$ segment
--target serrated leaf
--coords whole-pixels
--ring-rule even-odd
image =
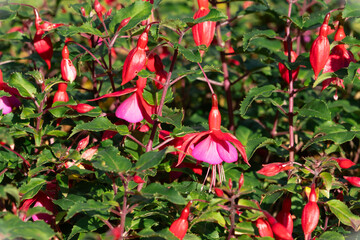
[[[275,143],[275,140],[273,139],[268,138],[264,137],[259,137],[261,138],[249,139],[245,147],[246,151],[246,152],[248,159],[250,159],[257,149],[258,149],[266,145],[273,144]]]
[[[127,25],[121,29],[121,32],[127,31],[127,30],[131,29],[137,25],[137,24],[146,19],[151,15],[151,11],[153,6],[149,2],[141,1],[135,1],[134,3],[129,6],[126,7],[121,9],[115,13],[110,23],[109,28],[114,32],[116,31],[121,21],[126,18],[131,17],[131,19]]]
[[[271,94],[276,88],[274,85],[267,85],[260,87],[251,89],[245,98],[242,102],[240,108],[240,113],[243,118],[247,117],[245,115],[252,102],[260,96],[269,97]]]
[[[68,239],[70,239],[79,233],[87,233],[92,232],[97,229],[105,225],[104,224],[99,218],[95,218],[87,217],[88,216],[81,218],[77,221],[75,223],[70,234]]]
[[[345,240],[344,236],[337,232],[331,231],[327,231],[323,233],[318,239],[319,240]]]
[[[26,75],[29,75],[33,77],[36,81],[36,82],[41,83],[45,82],[44,81],[44,77],[42,73],[38,71],[29,71],[31,72],[27,72]]]
[[[91,199],[86,202],[75,202],[75,204],[68,210],[67,215],[65,218],[65,222],[66,221],[72,218],[75,214],[83,212],[84,213],[88,213],[90,217],[91,216],[103,216],[105,211],[106,212],[107,212],[111,206],[107,204],[102,202],[98,202]]]
[[[193,51],[186,48],[177,43],[175,43],[174,46],[175,50],[177,48],[179,52],[180,53],[188,60],[192,62],[201,63],[202,59],[198,50],[195,50],[195,54]]]
[[[314,117],[322,119],[329,121],[331,120],[331,113],[328,108],[327,104],[324,101],[316,99],[306,104],[298,111],[299,115],[303,116],[304,117]]]
[[[100,132],[98,131],[112,130],[117,131],[117,126],[111,123],[110,120],[105,117],[99,117],[87,123],[79,124],[75,127],[74,128],[69,138],[75,134],[81,131],[85,131],[83,130],[89,131]],[[125,129],[119,128],[122,131]]]
[[[47,183],[46,182],[44,179],[38,178],[31,178],[29,182],[26,184],[21,186],[19,190],[23,194],[22,198],[23,200],[32,198],[33,197],[37,194],[42,187],[43,186]]]
[[[319,76],[313,84],[313,88],[315,87],[327,79],[332,78],[336,78],[337,76],[335,72],[326,72],[328,73],[324,73]]]
[[[64,36],[67,37],[75,35],[81,33],[85,33],[102,37],[106,36],[103,33],[95,27],[92,26],[92,22],[87,22],[80,26],[67,26],[59,27],[57,30],[59,34]]]
[[[354,79],[355,80],[357,73],[358,69],[360,69],[360,64],[358,63],[350,62],[350,63],[347,69],[347,75],[343,78],[344,82],[344,84],[348,84],[353,83]]]
[[[355,231],[358,231],[360,226],[360,217],[356,215],[354,215],[346,205],[346,204],[338,200],[334,199],[327,202],[326,203],[329,207],[331,212],[336,215],[336,216],[341,222],[342,223],[348,226],[349,226],[353,227]]]
[[[163,108],[163,114],[162,116],[158,116],[158,120],[161,122],[166,123],[173,125],[177,128],[181,128],[182,124],[183,117],[183,112],[177,109],[171,109],[165,106]]]
[[[272,30],[254,30],[248,33],[245,33],[243,39],[243,45],[244,51],[246,51],[250,44],[252,40],[262,37],[273,38],[276,36],[276,32]]]
[[[168,230],[170,229],[163,229],[157,232],[149,228],[146,228],[137,233],[140,237],[148,238],[152,238],[156,239],[160,238],[168,240],[176,240],[180,239],[176,237],[173,233]]]
[[[185,198],[178,192],[172,187],[166,187],[162,185],[159,183],[151,183],[151,184],[142,189],[141,191],[144,195],[148,194],[152,197],[159,197],[167,200],[173,203],[181,205],[185,205],[187,203]]]
[[[92,165],[96,168],[104,171],[115,172],[115,173],[124,172],[130,169],[132,166],[131,162],[127,159],[125,157],[121,156],[119,150],[114,147],[104,149],[97,154],[95,160],[92,160]]]
[[[346,2],[343,13],[342,12],[342,16],[343,18],[356,17],[360,17],[360,2],[357,0],[346,0]]]
[[[37,90],[35,86],[30,82],[23,77],[21,73],[17,72],[16,72],[12,74],[11,73],[9,84],[12,88],[13,87],[17,88],[19,92],[22,97],[29,97],[33,98],[37,92]]]
[[[304,150],[310,146],[315,143],[319,143],[325,141],[332,141],[336,143],[337,144],[342,144],[344,143],[352,140],[358,132],[346,131],[338,131],[340,132],[330,133],[319,137],[313,138],[309,141],[306,144],[302,149],[303,150]]]
[[[200,222],[214,222],[218,224],[223,227],[226,225],[225,219],[224,218],[220,213],[220,212],[209,211],[201,215],[192,222],[192,224],[194,224]]]
[[[155,151],[147,152],[141,155],[139,159],[136,163],[135,167],[137,171],[140,171],[151,168],[158,165],[162,161],[165,156],[166,151],[165,149],[157,152]]]

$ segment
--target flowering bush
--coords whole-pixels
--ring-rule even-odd
[[[294,239],[344,239],[360,229],[359,193],[360,187],[359,158],[360,154],[359,62],[360,30],[360,5],[357,0],[347,0],[341,3],[335,0],[293,1],[276,0],[242,1],[231,0],[131,1],[108,0],[50,1],[35,0],[28,3],[13,0],[0,3],[0,229],[0,239]]]

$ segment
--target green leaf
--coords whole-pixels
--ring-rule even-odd
[[[0,97],[6,96],[9,97],[12,95],[8,93],[3,90],[0,90]]]
[[[13,19],[16,15],[16,13],[8,10],[6,9],[0,9],[0,20],[8,20]]]
[[[337,144],[342,144],[344,143],[352,140],[358,132],[346,131],[338,131],[340,132],[330,133],[319,137],[313,138],[309,141],[306,144],[302,149],[303,150],[304,150],[310,146],[315,143],[319,143],[325,141],[332,141],[336,143]]]
[[[209,21],[215,21],[213,22],[219,21],[225,19],[227,19],[227,16],[222,12],[218,10],[213,8],[214,9],[211,9],[209,13],[205,16],[200,18],[195,19],[195,20],[192,18],[187,18],[183,19],[189,27],[191,27],[199,23]]]
[[[0,39],[3,40],[7,40],[11,41],[18,40],[22,40],[24,36],[24,34],[20,32],[16,31],[17,32],[8,33],[4,34],[0,34]],[[1,12],[0,15],[1,17]]]
[[[39,191],[46,183],[47,182],[43,179],[39,178],[31,178],[29,182],[26,184],[21,186],[19,190],[23,195],[22,199],[25,200],[25,199],[29,199],[35,196]]]
[[[240,113],[243,118],[247,118],[246,117],[245,115],[252,102],[261,96],[268,97],[272,94],[271,93],[277,88],[273,85],[267,85],[260,87],[258,89],[258,87],[251,89],[245,98],[242,102],[240,108]]]
[[[151,183],[151,184],[147,186],[141,190],[142,193],[151,197],[157,197],[165,199],[175,204],[181,205],[185,205],[187,202],[185,198],[178,192],[172,187],[166,187],[162,185],[159,183]]]
[[[315,87],[327,79],[332,78],[336,78],[337,76],[335,72],[326,72],[328,73],[324,73],[319,76],[315,81],[313,84],[313,88]]]
[[[358,231],[360,226],[360,217],[356,215],[354,215],[346,205],[342,202],[338,200],[334,199],[327,202],[326,203],[329,207],[331,212],[336,215],[336,216],[341,222],[342,223],[348,226],[352,226],[355,231]]]
[[[92,22],[87,22],[80,26],[69,26],[59,27],[57,30],[59,34],[64,36],[65,37],[73,36],[78,34],[81,33],[85,33],[102,37],[106,36],[103,33],[95,27],[92,26]]]
[[[319,240],[345,240],[344,236],[337,232],[333,231],[327,231],[323,233],[318,239]]]
[[[76,214],[82,212],[86,213],[90,216],[98,216],[103,217],[105,212],[108,212],[111,206],[105,203],[95,201],[91,199],[86,202],[75,202],[75,204],[69,209],[66,218],[65,216],[65,221],[69,220],[70,219]]]
[[[360,64],[358,63],[350,62],[350,63],[347,69],[347,75],[343,78],[344,82],[344,84],[348,84],[353,83],[356,78],[357,74],[357,70],[360,69]]]
[[[312,101],[308,103],[307,103],[298,111],[299,115],[303,116],[304,117],[315,117],[329,121],[331,120],[331,113],[328,108],[327,104],[324,101],[316,99]]]
[[[277,35],[275,31],[271,30],[254,30],[248,33],[245,33],[243,39],[243,45],[244,51],[246,51],[250,44],[252,40],[262,37],[273,38]]]
[[[26,217],[29,217],[35,215],[35,214],[44,213],[51,215],[52,215],[52,212],[48,211],[45,207],[43,207],[37,206],[39,207],[35,207],[29,208],[27,212],[26,213]]]
[[[177,128],[181,128],[182,124],[183,117],[183,111],[177,109],[173,109],[169,108],[166,106],[164,106],[163,109],[163,114],[162,116],[158,116],[159,121],[165,123],[171,124],[175,126]]]
[[[155,239],[161,238],[167,240],[177,240],[180,239],[176,237],[173,233],[168,230],[170,229],[163,229],[158,232],[156,232],[149,228],[146,228],[137,233],[141,237]]]
[[[270,144],[274,144],[276,140],[264,137],[260,137],[260,138],[249,139],[246,145],[246,152],[248,159],[250,159],[257,149],[261,148],[262,147]]]
[[[208,211],[201,215],[192,222],[192,224],[194,224],[200,222],[214,222],[219,224],[220,226],[225,227],[226,223],[224,217],[219,213],[221,212]]]
[[[22,97],[29,97],[33,98],[37,92],[37,90],[35,86],[30,82],[23,77],[21,73],[17,72],[14,72],[10,77],[9,85],[18,89],[19,92]]]
[[[79,233],[92,232],[97,229],[103,226],[105,224],[98,218],[92,218],[85,216],[87,217],[80,218],[74,225],[68,239],[70,239]]]
[[[331,174],[327,172],[322,172],[320,175],[320,176],[322,179],[326,190],[325,193],[327,198],[329,198],[330,197],[329,192],[330,191],[332,186],[333,178]]]
[[[131,17],[131,19],[127,25],[121,29],[121,32],[123,32],[133,28],[134,27],[139,23],[144,20],[148,18],[151,14],[152,6],[153,5],[148,2],[142,1],[135,1],[134,3],[127,7],[123,8],[118,11],[116,11],[111,21],[109,27],[114,33],[117,29],[122,20],[126,18]]]
[[[120,153],[117,148],[113,147],[111,147],[103,150],[99,152],[96,156],[95,160],[92,160],[92,165],[96,168],[105,171],[120,173],[118,172],[124,172],[128,170],[132,167],[132,165],[130,161],[124,157],[120,155]]]
[[[41,83],[43,83],[45,81],[44,77],[42,73],[38,71],[29,71],[31,72],[27,72],[26,75],[29,75],[33,77],[36,81],[36,82]]]
[[[360,17],[360,2],[357,0],[346,0],[346,2],[344,10],[342,14],[343,19],[344,18],[355,17]]]
[[[166,151],[165,149],[157,152],[155,151],[147,152],[141,155],[139,159],[136,163],[136,165],[135,167],[137,171],[140,171],[148,169],[158,165],[162,161],[165,156]]]
[[[79,124],[75,127],[74,128],[69,138],[78,132],[86,130],[87,131],[100,132],[98,131],[112,130],[116,131],[119,129],[125,135],[128,134],[128,130],[125,134],[124,128],[117,128],[117,126],[111,123],[109,119],[105,117],[99,117],[97,118],[96,118],[90,122]]]
[[[177,48],[182,55],[188,60],[192,62],[200,63],[202,60],[202,59],[198,50],[195,51],[195,54],[193,51],[186,48],[177,43],[175,43],[174,46],[175,50]]]

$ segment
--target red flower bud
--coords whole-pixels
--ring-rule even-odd
[[[123,19],[120,24],[117,30],[118,31],[119,31],[128,24],[131,19],[131,17],[129,17],[124,19]]]
[[[271,226],[271,228],[277,240],[278,239],[287,240],[291,240],[293,239],[291,235],[284,226],[280,223],[272,216],[266,211],[263,211],[263,212],[267,218]]]
[[[239,179],[238,185],[240,186],[238,186],[239,192],[244,183],[244,174],[242,173]]]
[[[155,69],[155,58],[156,54],[155,53],[151,53],[147,58],[147,61],[146,66],[149,71],[153,72],[157,71]]]
[[[282,208],[277,215],[276,218],[277,221],[286,227],[287,230],[291,235],[293,231],[293,220],[290,212],[291,206],[291,198],[285,198],[282,205]]]
[[[72,105],[69,105],[67,106],[78,112],[79,113],[86,113],[94,109],[95,107],[92,106],[88,104],[81,103],[74,106]]]
[[[69,51],[67,45],[65,45],[62,51],[62,56],[63,58],[61,62],[61,71],[62,77],[65,81],[69,81],[72,82],[75,80],[77,73],[76,69],[72,62],[69,58]]]
[[[103,7],[98,0],[95,0],[94,3],[94,9],[98,16],[101,22],[103,22],[103,18],[102,13]]]
[[[209,124],[209,130],[220,130],[221,124],[221,116],[220,112],[218,108],[218,102],[217,97],[214,93],[212,96],[212,108],[211,108],[208,120]]]
[[[231,178],[229,178],[228,183],[228,184],[230,191],[233,187],[233,183]]]
[[[140,36],[136,47],[130,51],[126,59],[125,60],[123,67],[122,78],[122,84],[120,85],[123,85],[135,78],[139,72],[143,69],[146,63],[146,49],[148,41],[148,32],[150,28],[149,24],[144,31]]]
[[[118,132],[117,131],[107,130],[105,131],[103,132],[105,133],[103,133],[101,141],[105,141],[105,140],[113,138]]]
[[[88,135],[88,136],[80,140],[77,146],[76,151],[79,151],[85,148],[86,148],[89,143],[90,135]]]
[[[222,190],[218,188],[214,188],[215,192],[215,194],[219,197],[223,197],[224,193],[223,190]]]
[[[69,100],[69,99],[68,95],[66,91],[67,87],[67,83],[59,83],[58,85],[58,89],[54,96],[53,103],[58,102],[68,102]]]
[[[46,35],[43,39],[42,37],[44,33],[44,31],[42,30],[37,30],[34,37],[33,44],[34,42],[34,47],[37,52],[41,58],[45,61],[49,70],[51,67],[51,60],[53,53],[53,47],[50,39],[48,35]]]
[[[316,199],[317,198],[315,190],[315,185],[313,184],[312,183],[311,190],[309,197],[309,201],[305,206],[303,210],[302,215],[301,221],[304,234],[305,238],[305,240],[310,240],[311,238],[311,234],[315,229],[318,223],[320,215],[320,212]]]
[[[351,185],[358,187],[360,187],[360,177],[353,177],[347,176],[343,176],[345,180],[346,179]]]
[[[140,177],[136,175],[133,177],[134,182],[140,184],[141,183],[145,183],[145,181]]]
[[[84,7],[81,7],[81,13],[85,18],[86,16],[86,11]]]
[[[183,210],[181,214],[179,219],[175,220],[171,225],[169,230],[177,237],[181,240],[183,239],[186,234],[188,227],[188,218],[190,211],[190,207],[192,203],[192,201],[191,200]]]
[[[284,64],[280,63],[279,62],[278,69],[279,67],[279,71],[283,80],[287,82],[289,85],[289,71]],[[299,72],[299,68],[295,69],[297,70],[292,70],[292,80],[295,81]],[[290,51],[291,55],[291,62],[295,62],[297,58],[297,53],[296,55],[295,51],[292,50]],[[288,56],[288,51],[286,46],[285,49],[284,55]],[[288,45],[287,44],[287,42],[284,42],[284,46]]]
[[[262,218],[258,218],[256,221],[256,227],[258,228],[259,234],[262,237],[274,237],[271,227],[268,221],[267,221]]]
[[[351,167],[355,165],[355,163],[348,159],[344,158],[334,158],[334,159],[338,164],[341,168],[346,169]]]
[[[206,45],[208,48],[211,43],[213,39],[215,32],[216,22],[211,21],[207,21],[205,22],[199,23],[192,27],[192,31],[194,40],[196,45],[198,46],[202,45]],[[208,8],[208,1],[206,0],[198,0],[199,10],[194,14],[193,18],[195,19],[203,17],[207,15],[210,11]],[[201,50],[200,52],[202,56],[205,52]]]
[[[294,168],[288,164],[290,163],[286,163],[276,162],[275,163],[265,164],[263,164],[263,168],[256,172],[258,173],[267,176],[274,176],[283,171],[284,171]]]
[[[329,41],[327,37],[329,28],[328,24],[330,16],[329,12],[326,16],[322,25],[320,28],[319,36],[316,38],[311,47],[310,54],[310,62],[312,66],[315,76],[316,80],[320,72],[324,67],[329,57],[330,53],[330,46]]]

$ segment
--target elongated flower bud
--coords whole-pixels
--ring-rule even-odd
[[[98,0],[95,0],[94,3],[94,9],[98,16],[101,22],[103,22],[103,18],[102,13],[103,7]]]
[[[328,33],[328,27],[329,29],[328,23],[330,18],[330,14],[329,12],[326,16],[322,25],[320,28],[319,36],[316,38],[311,47],[310,54],[310,62],[312,66],[315,76],[316,80],[320,72],[324,67],[329,57],[330,53],[330,46],[329,41],[327,37]]]
[[[136,175],[133,177],[134,182],[140,184],[141,183],[145,183],[145,182],[140,176]]]
[[[268,221],[267,221],[262,218],[258,218],[255,223],[257,228],[258,228],[259,234],[262,237],[274,237],[271,227]]]
[[[184,209],[183,209],[179,219],[175,220],[171,225],[169,230],[177,237],[181,240],[183,239],[186,234],[188,227],[188,218],[190,211],[190,207],[192,203],[192,201],[190,201]]]
[[[289,233],[285,227],[285,226],[280,223],[272,216],[266,211],[263,211],[263,212],[267,218],[271,226],[271,228],[273,232],[276,237],[276,239],[288,240],[292,240],[293,239],[290,233]]]
[[[238,187],[239,192],[244,183],[244,174],[242,173],[239,179],[238,186]]]
[[[150,25],[148,25],[140,36],[136,47],[130,51],[126,59],[125,60],[123,67],[122,78],[122,84],[120,85],[123,85],[135,78],[139,72],[143,69],[146,63],[146,49],[148,41],[148,34],[150,27]]]
[[[311,191],[309,197],[309,201],[305,206],[303,210],[302,215],[301,221],[304,234],[305,238],[305,240],[310,240],[311,238],[311,234],[315,229],[318,223],[320,215],[320,211],[318,206],[317,203],[317,198],[314,184],[312,184],[311,189]]]
[[[76,79],[77,73],[76,69],[72,62],[69,58],[69,51],[67,45],[65,45],[62,51],[62,58],[63,56],[61,63],[61,71],[62,77],[65,81],[69,81],[72,82]]]
[[[223,197],[224,195],[224,194],[223,190],[222,190],[218,188],[214,188],[215,194],[219,197]]]
[[[211,21],[207,21],[205,22],[199,23],[192,27],[192,31],[194,40],[196,45],[198,46],[203,45],[207,45],[205,46],[209,47],[214,37],[215,32],[216,22]],[[207,15],[210,11],[208,8],[208,1],[206,0],[198,0],[199,10],[194,14],[193,18],[195,19],[203,17]],[[201,50],[200,52],[202,56],[205,52]]]
[[[291,206],[291,198],[285,198],[282,205],[282,209],[279,212],[276,217],[276,220],[286,227],[287,230],[291,235],[293,231],[293,220],[290,212]]]
[[[343,178],[347,180],[351,185],[358,187],[360,187],[360,177],[353,177],[347,176],[343,176]]]
[[[69,100],[69,99],[68,95],[66,91],[67,87],[67,83],[59,83],[58,85],[58,89],[54,96],[53,103],[58,102],[68,102]]]
[[[72,105],[68,105],[69,108],[71,108],[79,113],[86,113],[94,109],[95,107],[92,106],[88,104],[81,103],[79,104],[78,104],[74,106]]]
[[[355,163],[348,159],[344,158],[334,158],[334,159],[338,164],[341,168],[346,169],[351,167],[357,164],[355,164]]]
[[[85,149],[89,143],[90,135],[88,135],[88,136],[80,140],[77,146],[76,151],[79,151]]]
[[[220,130],[221,124],[221,116],[220,112],[218,108],[218,102],[217,97],[214,93],[212,96],[212,107],[210,111],[208,122],[209,122],[209,129],[212,130]]]
[[[280,63],[279,62],[278,69],[279,67],[279,71],[283,80],[287,82],[289,85],[289,71],[284,64]],[[297,70],[292,70],[292,80],[295,81],[299,72],[299,68],[295,69]],[[295,62],[297,58],[297,54],[292,50],[290,50],[291,58],[291,62]],[[289,52],[289,50],[288,52],[287,47],[285,47],[285,51],[284,53],[287,57]],[[287,42],[284,42],[284,46],[288,45],[287,44]]]
[[[288,163],[274,162],[276,163],[265,164],[264,163],[263,168],[258,171],[256,172],[258,173],[267,176],[274,176],[283,171],[292,169],[293,167]]]

